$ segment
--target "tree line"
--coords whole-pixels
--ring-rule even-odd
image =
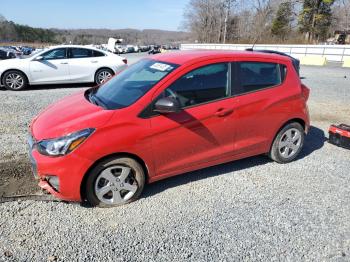
[[[13,41],[16,42],[39,42],[48,43],[55,42],[56,33],[49,29],[35,28],[25,25],[18,24],[11,21],[7,21],[1,14],[0,16],[0,41],[7,42]]]
[[[251,43],[255,42],[274,43],[315,43],[324,42],[328,37],[332,36],[335,30],[350,30],[350,0],[190,0],[184,11],[183,31],[146,30],[126,29],[72,29],[68,30],[35,28],[25,25],[21,25],[7,20],[0,13],[0,42],[30,42],[45,43],[100,44],[107,43],[109,37],[125,39],[126,44],[176,44],[195,41],[209,43]]]
[[[184,12],[184,26],[198,42],[215,43],[235,42],[250,43],[257,41],[266,43],[270,42],[274,43],[278,42],[301,43],[316,43],[323,42],[334,33],[334,30],[350,30],[350,0],[244,0],[191,0]]]
[[[159,30],[153,29],[140,30],[134,29],[74,29],[49,29],[35,28],[25,25],[21,25],[11,21],[7,21],[4,16],[0,15],[0,42],[15,42],[55,44],[81,44],[85,45],[90,44],[106,44],[109,37],[122,38],[126,44],[137,44],[141,45],[162,44],[177,44],[190,41],[190,35],[188,32]]]

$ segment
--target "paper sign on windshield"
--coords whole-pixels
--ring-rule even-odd
[[[150,65],[150,68],[161,71],[166,71],[170,69],[172,69],[172,65],[171,67],[170,65],[157,62],[158,63],[154,63],[151,67]]]

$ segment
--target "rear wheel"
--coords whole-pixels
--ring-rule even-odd
[[[129,203],[137,199],[143,190],[145,182],[145,175],[142,167],[136,160],[129,158],[115,158],[113,159],[105,160],[92,169],[86,182],[86,187],[85,189],[87,201],[93,206],[106,207],[110,207],[117,206]]]
[[[105,68],[104,68],[97,71],[95,77],[95,83],[99,85],[104,83],[110,79],[113,75],[113,71],[109,69]]]
[[[292,161],[298,156],[302,149],[304,143],[304,139],[305,135],[303,127],[297,122],[293,122],[288,124],[281,129],[275,138],[270,151],[269,155],[271,159],[279,163],[287,163]]]
[[[12,70],[5,73],[2,80],[4,85],[6,89],[14,91],[17,91],[25,89],[28,85],[28,82],[26,76],[21,72],[16,70]]]

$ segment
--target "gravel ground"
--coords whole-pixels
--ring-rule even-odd
[[[280,165],[270,161],[263,155],[201,170],[148,185],[140,200],[126,206],[109,209],[87,208],[77,203],[47,202],[24,200],[0,204],[0,261],[86,261],[90,260],[117,261],[181,261],[185,260],[230,261],[234,260],[295,261],[305,260],[322,261],[350,261],[350,151],[328,144],[325,140],[327,129],[331,123],[350,122],[350,70],[341,68],[337,64],[324,67],[301,67],[303,81],[312,89],[309,103],[312,121],[312,126],[303,153],[297,161],[286,165]],[[0,90],[1,103],[0,128],[1,137],[0,158],[0,196],[9,193],[32,193],[36,191],[26,156],[26,133],[29,120],[50,103],[79,90],[84,87],[51,86],[22,92],[11,92]],[[129,56],[129,61],[136,61],[140,56]]]

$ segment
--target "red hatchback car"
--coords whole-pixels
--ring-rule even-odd
[[[35,175],[40,181],[38,185],[60,199],[75,201],[86,201],[95,206],[109,207],[128,203],[138,198],[146,184],[182,173],[252,156],[266,153],[278,163],[286,163],[295,159],[301,151],[305,135],[309,128],[309,115],[306,103],[309,95],[309,89],[302,84],[290,58],[281,55],[252,52],[189,51],[168,53],[141,60],[99,87],[89,89],[66,98],[50,106],[32,121],[30,128],[30,157]]]

